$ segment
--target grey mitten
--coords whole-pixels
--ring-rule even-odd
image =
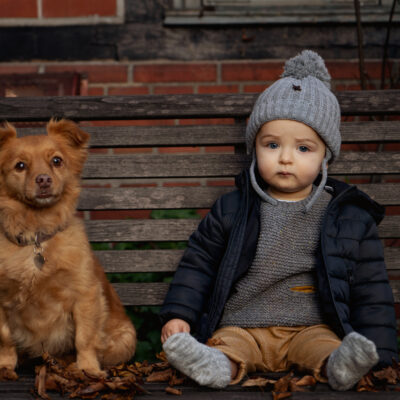
[[[163,345],[163,349],[170,364],[189,377],[201,385],[213,388],[224,388],[230,383],[231,377],[231,368],[229,358],[223,353],[217,349],[205,345],[199,342],[188,333],[176,333],[168,338]]]
[[[355,331],[345,336],[341,345],[335,350],[331,354],[328,359],[327,366],[327,371],[328,383],[333,389],[341,391],[347,390],[351,388],[379,361],[379,357],[377,353],[375,344]]]

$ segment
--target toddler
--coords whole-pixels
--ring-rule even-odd
[[[282,77],[262,93],[254,105],[246,130],[247,151],[254,156],[250,168],[242,172],[236,179],[237,190],[220,197],[192,235],[172,282],[161,311],[163,348],[170,363],[201,385],[219,389],[238,382],[250,371],[284,371],[295,367],[301,371],[313,373],[318,381],[327,382],[335,390],[349,390],[373,367],[380,368],[398,360],[395,316],[392,292],[388,282],[381,243],[377,234],[377,226],[383,217],[383,208],[355,187],[327,177],[327,166],[338,157],[341,145],[339,104],[330,89],[330,76],[321,57],[310,49],[287,61]],[[203,344],[211,337],[210,346]]]

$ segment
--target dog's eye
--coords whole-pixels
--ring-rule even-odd
[[[19,162],[15,165],[15,169],[18,171],[22,171],[26,169],[26,164],[23,162]]]
[[[55,167],[60,167],[62,164],[63,160],[59,157],[53,157],[52,162]]]

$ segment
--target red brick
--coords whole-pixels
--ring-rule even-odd
[[[200,186],[200,183],[198,182],[167,182],[163,183],[164,188],[165,187],[196,187]]]
[[[189,153],[197,153],[200,151],[200,147],[190,147],[186,146],[188,147],[159,147],[158,150],[159,153],[162,154]]]
[[[194,90],[192,86],[158,86],[154,88],[154,94],[193,94]]]
[[[87,188],[111,188],[111,184],[101,184],[95,183],[97,184],[91,184],[86,183],[82,184],[82,187]]]
[[[283,67],[284,63],[280,61],[274,61],[270,62],[242,63],[231,63],[222,65],[222,79],[225,81],[273,81],[278,80],[283,71]]]
[[[108,90],[108,94],[111,95],[145,95],[149,94],[149,90],[148,87],[142,86],[138,87],[132,86],[128,86],[130,87],[110,87]]]
[[[90,153],[99,154],[106,154],[108,153],[108,149],[104,148],[90,148],[89,151]]]
[[[0,65],[0,74],[24,74],[37,73],[38,71],[38,66],[24,65],[18,65],[6,64],[4,65]]]
[[[205,149],[206,153],[234,153],[235,149],[235,147],[233,146],[206,146]]]
[[[400,239],[386,239],[384,240],[385,246],[390,247],[400,247]]]
[[[157,184],[155,183],[128,183],[126,184],[121,184],[120,187],[123,188],[133,188],[150,187],[157,187]]]
[[[207,186],[235,186],[235,184],[234,179],[227,179],[225,180],[208,180],[207,182]]]
[[[378,145],[373,143],[365,144],[356,144],[348,143],[346,144],[342,144],[341,149],[343,151],[356,151],[365,152],[372,151],[376,151],[378,147]]]
[[[140,147],[142,148],[114,148],[113,150],[114,154],[131,154],[152,153],[153,149],[151,148],[144,148]]]
[[[88,65],[80,64],[76,65],[70,64],[63,65],[50,65],[46,67],[46,72],[67,72],[87,73],[88,75],[89,83],[105,83],[126,82],[128,74],[127,67],[123,65],[109,65],[105,64],[101,65]]]
[[[201,217],[202,218],[203,218],[209,213],[210,209],[199,209],[196,211]]]
[[[104,89],[100,87],[89,87],[88,90],[88,95],[91,96],[103,96],[104,94]]]
[[[384,145],[384,150],[387,151],[400,151],[400,143],[389,143]]]
[[[84,219],[84,212],[82,211],[76,211],[75,214],[75,216],[79,218]]]
[[[400,215],[400,206],[386,206],[385,209],[385,215]]]
[[[146,219],[150,218],[151,210],[120,210],[116,211],[112,210],[102,210],[98,211],[90,211],[90,218],[94,220],[108,219],[108,220],[131,219]]]
[[[159,65],[140,65],[135,67],[134,72],[134,81],[139,82],[188,82],[192,81],[196,82],[215,81],[217,77],[216,65],[210,64],[161,64]]]
[[[116,0],[67,0],[61,1],[47,0],[43,0],[43,16],[46,18],[78,17],[94,15],[105,16],[112,16],[116,15]]]
[[[36,0],[2,0],[0,10],[0,18],[37,18],[37,5]]]
[[[206,86],[199,86],[198,91],[199,94],[203,94],[222,93],[238,93],[239,89],[238,85],[208,85]]]
[[[268,86],[269,85],[245,85],[243,89],[243,92],[248,93],[260,93],[264,91]]]
[[[359,66],[358,61],[346,61],[327,61],[326,65],[331,75],[333,80],[342,79],[358,79],[360,75],[359,74]],[[380,79],[381,75],[381,61],[370,61],[365,63],[365,71],[367,76],[371,79]],[[385,75],[389,76],[388,69]]]

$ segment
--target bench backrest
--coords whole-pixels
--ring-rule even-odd
[[[78,206],[84,215],[94,211],[152,210],[154,218],[124,219],[107,218],[107,213],[102,213],[102,219],[85,219],[88,235],[93,243],[114,243],[109,249],[95,250],[107,273],[118,274],[157,273],[156,282],[115,283],[115,287],[125,305],[161,305],[168,286],[163,276],[173,273],[183,252],[181,243],[174,246],[171,242],[185,242],[199,223],[199,218],[156,218],[155,210],[208,209],[220,195],[234,189],[230,186],[209,185],[207,180],[230,179],[250,162],[244,150],[244,133],[245,123],[257,96],[253,94],[217,95],[171,95],[82,97],[0,98],[0,120],[27,122],[32,121],[46,121],[51,117],[66,117],[80,122],[91,135],[90,145],[92,149],[83,173],[84,188]],[[343,116],[342,130],[343,148],[340,158],[330,168],[330,175],[352,182],[360,182],[359,187],[380,203],[388,207],[388,214],[379,227],[379,233],[385,246],[386,261],[396,301],[400,303],[400,251],[400,90],[385,91],[354,91],[337,93]],[[21,135],[43,132],[44,128],[20,128]],[[135,242],[128,250],[119,250],[115,243]],[[171,147],[175,148],[175,153],[161,151]],[[197,152],[190,153],[191,146],[196,146]],[[168,184],[172,179],[178,183],[174,185]]]

